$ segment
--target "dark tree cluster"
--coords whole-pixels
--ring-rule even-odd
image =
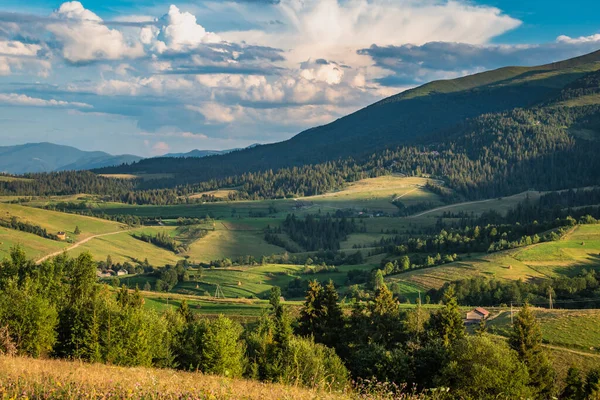
[[[136,234],[138,233],[133,234],[132,236],[137,239],[154,245],[176,253],[182,253],[188,250],[187,245],[179,242],[172,237],[166,232],[159,232],[155,235],[152,235],[144,233]]]
[[[354,220],[343,217],[339,219],[331,217],[330,215],[322,216],[317,216],[310,214],[301,219],[292,214],[287,216],[282,225],[282,229],[292,240],[300,245],[305,249],[310,251],[323,250],[339,250],[340,246],[340,242],[346,240],[347,236],[352,233],[359,232],[361,228]]]
[[[574,277],[562,276],[534,282],[516,281],[506,281],[477,277],[446,284],[438,290],[432,290],[427,293],[434,302],[440,301],[444,293],[450,286],[454,287],[459,304],[465,305],[497,306],[502,305],[530,303],[542,307],[549,306],[549,298],[551,294],[554,304],[563,308],[597,308],[600,302],[600,276],[593,270],[583,270]]]

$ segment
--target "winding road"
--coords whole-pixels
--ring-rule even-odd
[[[407,217],[408,218],[414,218],[418,217],[434,212],[451,208],[457,207],[474,204],[485,203],[496,199],[485,199],[487,200],[482,200],[467,202],[452,204],[432,209],[423,212],[418,214]]]

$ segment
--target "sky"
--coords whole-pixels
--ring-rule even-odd
[[[600,50],[600,3],[596,0],[367,0],[188,0],[184,1],[94,0],[65,2],[46,0],[1,0],[0,11],[0,146],[44,141],[118,154],[150,156],[201,149],[229,149],[284,140],[310,127],[326,124],[383,98],[436,79],[448,79],[509,65],[539,65]]]

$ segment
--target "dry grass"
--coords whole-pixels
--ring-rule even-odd
[[[162,399],[318,399],[349,399],[350,395],[320,392],[275,384],[267,384],[256,381],[227,378],[193,373],[143,368],[126,368],[94,364],[53,360],[39,360],[24,358],[0,357],[0,398],[33,398],[56,399],[60,398],[77,399],[123,399],[127,398]]]

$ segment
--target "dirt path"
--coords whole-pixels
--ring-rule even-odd
[[[88,242],[93,239],[106,236],[114,235],[129,231],[131,230],[121,230],[119,231],[111,232],[107,233],[99,234],[88,237],[68,247],[47,255],[40,259],[36,261],[36,264],[40,264],[50,258],[57,256],[61,254],[72,250]]]
[[[420,186],[418,186],[413,189],[401,195],[395,197],[392,201],[393,202],[415,191],[423,188]]]
[[[462,206],[476,204],[489,202],[494,200],[496,199],[488,199],[484,200],[474,201],[454,204],[449,205],[440,207],[425,211],[421,213],[407,217],[408,218],[414,218],[418,217],[434,212],[446,209]]]

